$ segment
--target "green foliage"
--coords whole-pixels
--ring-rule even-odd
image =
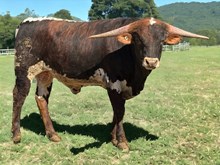
[[[72,20],[78,21],[82,21],[80,18],[73,16],[72,15]]]
[[[215,30],[220,30],[220,2],[201,3],[197,2],[193,2],[189,3],[175,3],[168,5],[163,6],[158,8],[158,9],[164,20],[177,26],[181,28],[190,29],[190,30],[195,32],[199,30],[208,30],[206,29]]]
[[[191,44],[192,45],[202,45],[209,46],[218,45],[220,44],[220,40],[219,35],[220,37],[220,31],[214,30],[200,30],[196,32],[196,33],[204,35],[209,37],[209,40],[193,39],[185,39],[188,40]]]
[[[14,48],[15,31],[15,30],[19,24],[20,22],[19,20],[10,16],[10,13],[8,13],[2,16],[0,14],[0,48]]]
[[[34,10],[30,10],[29,8],[26,8],[24,12],[24,13],[19,14],[16,18],[20,19],[22,21],[27,18],[30,17],[34,17],[35,18],[39,16],[36,14],[35,14]]]
[[[69,11],[64,9],[57,11],[53,16],[57,18],[66,19],[72,20],[72,17]]]
[[[105,19],[109,18],[124,17],[144,17],[148,16],[149,17],[153,17],[158,18],[159,16],[157,9],[153,0],[126,0],[128,1],[120,0],[92,0],[93,3],[89,12],[89,20]]]
[[[22,139],[21,143],[16,145],[12,143],[11,137],[12,97],[12,92],[15,79],[13,70],[14,66],[14,56],[6,56],[0,57],[0,112],[1,116],[0,125],[0,160],[1,164],[20,164],[24,165],[37,164],[51,164],[98,165],[102,164],[107,165],[113,164],[144,165],[168,165],[172,164],[181,165],[190,165],[194,164],[203,165],[218,165],[220,162],[220,133],[219,129],[220,117],[220,99],[219,95],[220,91],[220,57],[219,55],[220,49],[219,45],[214,47],[192,47],[189,51],[175,52],[163,52],[160,68],[152,72],[145,85],[145,89],[136,97],[126,102],[126,112],[124,120],[125,131],[131,148],[130,152],[123,152],[112,145],[110,139],[111,122],[113,115],[106,91],[100,87],[85,87],[78,95],[73,95],[70,90],[57,81],[54,82],[49,104],[50,114],[56,130],[63,140],[58,143],[50,142],[45,136],[45,132],[34,97],[35,93],[36,83],[32,83],[32,87],[23,107],[21,118],[21,127]]]
[[[15,30],[23,20],[29,17],[37,17],[40,15],[37,15],[34,11],[27,8],[26,8],[24,12],[15,17],[11,17],[10,12],[8,12],[4,15],[0,15],[0,49],[5,48],[14,48],[15,38]],[[49,15],[52,16],[53,16],[58,18],[74,20],[80,21],[82,19],[76,18],[78,17],[71,16],[69,11],[64,9],[59,11],[54,14]]]
[[[210,38],[208,41],[192,39],[190,40],[191,44],[196,45],[219,45],[220,43],[220,2],[201,3],[193,2],[191,3],[174,3],[172,4],[159,7],[158,10],[164,21],[166,21],[176,26],[192,32],[199,33],[206,35]]]

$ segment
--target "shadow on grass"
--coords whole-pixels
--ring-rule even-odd
[[[74,148],[74,147],[70,150],[73,154],[77,154],[86,150],[90,148],[99,148],[104,143],[108,143],[111,141],[110,136],[111,128],[112,128],[110,123],[106,125],[102,124],[97,124],[79,125],[75,125],[73,126],[60,124],[54,121],[52,121],[54,127],[57,132],[66,132],[70,134],[75,134],[89,136],[93,137],[97,141],[89,144],[87,144],[83,147],[79,148]],[[28,116],[26,116],[22,119],[21,120],[21,126],[25,129],[31,130],[37,134],[41,134],[41,135],[45,136],[45,129],[42,121],[40,115],[36,113],[33,113]],[[147,140],[157,140],[158,138],[157,136],[153,135],[141,128],[129,123],[124,123],[124,127],[126,134],[126,136],[129,143],[133,140],[143,137]]]

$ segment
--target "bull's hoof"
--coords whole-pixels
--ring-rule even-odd
[[[117,146],[118,144],[118,140],[114,139],[111,140],[113,141],[111,141],[114,146]]]
[[[14,144],[20,143],[21,139],[21,135],[16,135],[18,136],[14,136],[12,137]]]
[[[117,144],[117,147],[122,150],[124,151],[122,152],[128,152],[129,151],[129,147],[127,143],[128,142],[121,142]]]
[[[129,147],[127,141],[123,142],[119,142],[119,141],[115,139],[111,139],[113,140],[111,141],[113,145],[122,150],[125,152],[128,152],[129,151]]]
[[[48,136],[50,140],[50,141],[57,142],[61,141],[61,137],[59,136],[57,135],[59,134],[53,134],[49,136]]]

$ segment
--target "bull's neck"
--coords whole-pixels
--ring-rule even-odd
[[[134,57],[134,64],[135,62],[134,69],[134,76],[132,84],[133,88],[133,95],[137,95],[143,90],[145,83],[146,80],[148,76],[151,72],[151,70],[146,70],[142,65],[142,60],[139,60],[142,58],[138,55],[134,53],[136,52],[133,51]]]

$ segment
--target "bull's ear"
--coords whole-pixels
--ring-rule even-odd
[[[182,37],[178,35],[170,34],[166,39],[164,42],[167,44],[172,45],[177,44],[181,41]]]
[[[130,44],[131,44],[132,36],[130,33],[125,33],[121,34],[117,36],[117,40],[122,43],[127,45]]]

